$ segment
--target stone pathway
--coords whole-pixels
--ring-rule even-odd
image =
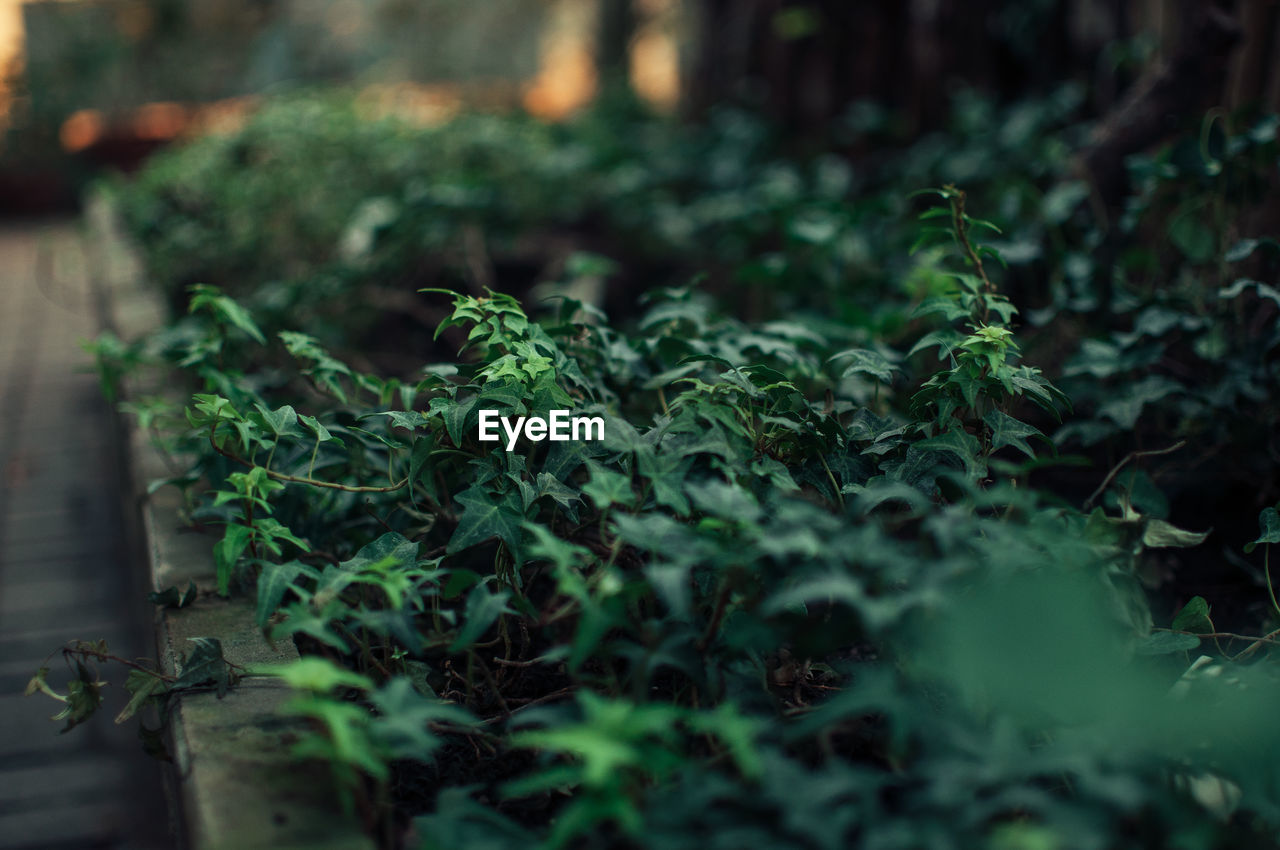
[[[108,688],[102,714],[62,736],[49,717],[58,707],[46,697],[21,695],[27,681],[49,653],[72,639],[106,639],[113,651],[126,657],[154,655],[154,642],[139,561],[130,554],[134,514],[127,503],[111,415],[78,342],[98,334],[101,314],[82,240],[71,223],[41,223],[0,227],[0,850],[157,848],[171,846],[159,764],[143,754],[133,725],[115,726],[111,720],[124,702],[122,688]],[[53,657],[51,683],[60,689],[65,680],[60,656]]]

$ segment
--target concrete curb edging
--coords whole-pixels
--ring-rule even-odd
[[[174,796],[181,810],[179,833],[189,850],[326,850],[372,850],[375,845],[353,816],[343,815],[327,773],[300,765],[289,753],[302,725],[279,711],[291,690],[279,680],[253,678],[244,680],[221,699],[211,692],[175,697],[169,720],[175,783]],[[182,609],[156,609],[157,656],[165,672],[173,674],[194,637],[217,637],[228,661],[241,665],[286,663],[299,657],[291,641],[269,645],[256,626],[253,601],[217,597],[211,537],[187,532],[180,518],[181,495],[169,486],[148,495],[148,482],[171,474],[149,437],[131,421],[122,424],[131,476],[131,494],[139,511],[142,548],[155,590],[195,583],[201,592],[196,602]],[[105,298],[106,313],[120,338],[132,339],[163,324],[165,312],[158,294],[143,287],[141,267],[122,234],[109,198],[98,192],[86,201],[86,245]],[[126,395],[139,398],[144,387],[126,386]]]

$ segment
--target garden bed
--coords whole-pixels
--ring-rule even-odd
[[[834,155],[795,159],[769,146],[768,129],[731,115],[693,129],[615,113],[552,129],[518,117],[473,116],[428,132],[361,122],[340,106],[302,99],[267,108],[238,135],[176,151],[117,194],[121,211],[176,315],[143,341],[96,344],[105,385],[147,363],[192,392],[178,402],[136,391],[130,409],[185,460],[161,470],[169,505],[206,535],[168,535],[176,517],[154,517],[165,602],[182,606],[188,561],[166,545],[212,549],[195,604],[166,614],[164,694],[179,706],[176,755],[198,771],[202,757],[181,725],[243,707],[261,735],[318,767],[385,847],[902,847],[1169,846],[1196,834],[1212,847],[1268,847],[1277,803],[1270,706],[1280,693],[1265,547],[1280,540],[1270,434],[1279,383],[1275,240],[1192,215],[1207,204],[1244,209],[1273,176],[1277,121],[1258,117],[1210,169],[1206,149],[1180,144],[1133,169],[1142,183],[1117,231],[1093,219],[1086,186],[1070,178],[1061,103],[1040,103],[996,134],[975,120],[945,146],[923,142],[893,161],[917,192],[863,178]],[[1203,486],[1203,466],[1183,459],[1188,440],[1229,460],[1214,467],[1225,490],[1257,485],[1218,539],[1178,511]],[[561,297],[546,308],[499,274],[535,233],[556,233],[576,248],[534,276]],[[538,429],[488,441],[481,423],[559,410],[603,422],[602,439],[551,441]],[[1244,568],[1207,600],[1176,579],[1209,545]],[[211,673],[193,678],[172,652],[222,619],[236,627],[200,649]],[[644,290],[618,321],[588,293],[619,277]],[[390,288],[399,304],[425,304],[390,336],[371,308]],[[362,353],[371,332],[414,364],[400,372]],[[362,175],[351,183],[314,185],[312,170]],[[246,746],[227,736],[207,748],[244,759]],[[306,722],[262,725],[268,704]],[[971,194],[946,181],[958,171],[974,184]]]
[[[278,678],[252,678],[221,696],[213,692],[176,695],[170,704],[167,740],[183,846],[195,850],[246,850],[250,848],[357,848],[374,846],[354,817],[342,815],[333,789],[300,766],[290,751],[303,723],[286,718],[281,709],[291,690]],[[181,608],[156,608],[157,657],[162,671],[175,675],[191,651],[193,638],[217,637],[229,662],[245,667],[287,663],[299,657],[291,641],[268,644],[255,622],[252,602],[218,597],[208,538],[191,532],[181,515],[182,495],[172,487],[149,492],[148,483],[168,476],[171,459],[164,458],[149,435],[127,417],[123,427],[132,474],[132,491],[125,496],[137,507],[146,563],[155,591],[196,586],[197,598]],[[87,204],[86,237],[107,304],[111,327],[132,339],[157,329],[166,315],[157,293],[145,286],[136,253],[119,229],[118,214],[107,197],[95,194]],[[157,390],[133,380],[126,385],[125,399]]]

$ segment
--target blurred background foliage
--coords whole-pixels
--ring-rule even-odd
[[[8,131],[4,151],[6,180],[28,180],[28,192],[5,192],[5,207],[18,210],[72,201],[85,169],[106,164],[131,168],[160,143],[238,124],[260,95],[316,84],[355,85],[371,103],[422,122],[438,121],[465,104],[527,110],[542,117],[561,118],[606,92],[628,88],[659,110],[695,117],[727,103],[748,106],[795,142],[861,156],[946,127],[958,91],[975,90],[1001,105],[1075,85],[1080,119],[1102,117],[1163,67],[1180,104],[1141,123],[1146,134],[1170,132],[1169,120],[1211,107],[1280,107],[1280,74],[1276,73],[1276,10],[1269,0],[1217,4],[1190,0],[1035,0],[1031,2],[934,0],[846,2],[839,0],[514,0],[478,4],[452,0],[7,0],[0,4],[0,63],[7,77],[0,103]]]

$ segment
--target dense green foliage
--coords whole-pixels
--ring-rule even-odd
[[[1172,505],[1206,473],[1162,450],[1178,439],[1214,462],[1223,489],[1249,487],[1254,505],[1225,504],[1215,569],[1235,571],[1231,626],[1263,635],[1278,623],[1263,558],[1280,533],[1275,507],[1257,511],[1276,499],[1280,371],[1276,241],[1238,229],[1276,178],[1275,119],[1252,121],[1235,135],[1213,122],[1198,139],[1134,164],[1141,191],[1106,230],[1069,174],[1071,94],[997,113],[976,97],[960,101],[954,132],[881,158],[865,177],[837,155],[789,156],[748,116],[724,113],[702,129],[609,113],[550,128],[518,117],[468,116],[429,131],[360,120],[348,106],[307,99],[267,108],[241,132],[169,153],[116,194],[152,274],[186,315],[144,342],[98,341],[105,383],[140,360],[179,365],[195,384],[183,416],[161,399],[131,399],[132,408],[190,468],[191,521],[211,531],[220,592],[256,593],[259,623],[271,640],[297,640],[305,660],[282,671],[314,729],[298,755],[327,761],[349,800],[420,847],[1181,847],[1271,847],[1280,816],[1273,636],[1241,642],[1217,630],[1207,600],[1158,579],[1205,545],[1209,516],[1181,528]],[[525,417],[562,409],[604,420],[603,441],[478,441],[480,410]],[[625,297],[590,298],[602,281]],[[599,303],[629,314],[610,323]]]

